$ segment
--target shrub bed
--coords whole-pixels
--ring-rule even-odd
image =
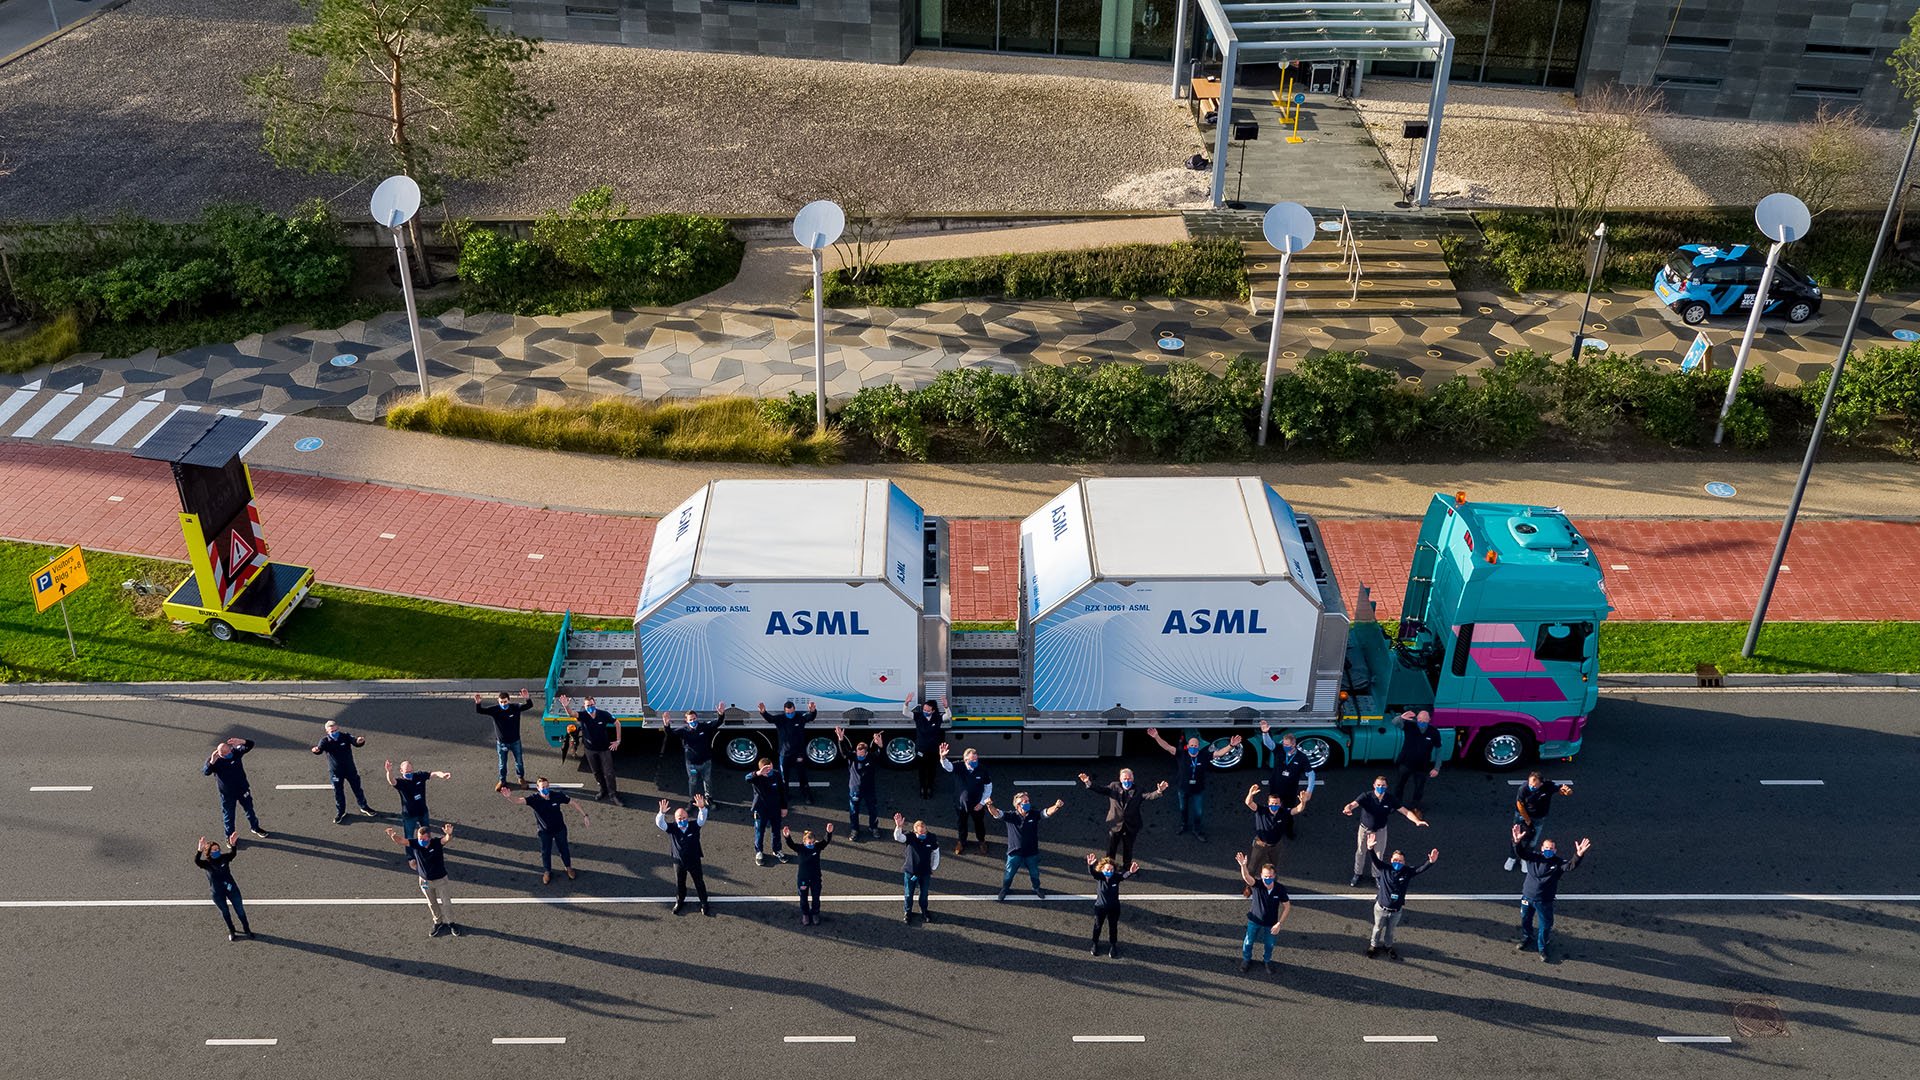
[[[1091,297],[1138,299],[1150,296],[1206,298],[1244,298],[1249,294],[1242,247],[1232,240],[1208,239],[1162,245],[1132,244],[1084,250],[989,256],[919,263],[879,264],[865,268],[856,280],[845,270],[835,270],[825,277],[825,301],[832,306],[910,307],[948,299],[979,297],[1072,300]]]
[[[604,454],[629,458],[653,457],[677,460],[736,461],[769,464],[824,464],[840,459],[838,432],[813,433],[810,410],[804,428],[773,422],[753,398],[718,398],[650,403],[611,397],[582,405],[544,405],[522,409],[497,409],[461,403],[441,394],[430,398],[402,403],[387,413],[387,427],[549,449]]]
[[[80,350],[81,328],[78,317],[74,312],[65,311],[19,337],[0,339],[0,373],[16,373],[43,364],[63,359]]]
[[[611,187],[602,185],[579,196],[563,211],[546,213],[534,224],[529,241],[467,224],[456,229],[462,247],[458,267],[469,307],[527,315],[564,313],[602,307],[671,306],[728,284],[738,274],[743,247],[722,219],[668,214],[629,219],[629,207],[615,199]]]

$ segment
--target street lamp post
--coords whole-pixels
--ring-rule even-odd
[[[1581,356],[1584,334],[1594,289],[1604,260],[1606,248],[1606,232],[1604,222],[1600,222],[1593,233],[1595,243],[1589,277],[1582,309],[1573,337],[1572,359],[1578,361]]]
[[[826,429],[826,390],[823,297],[823,266],[824,250],[838,240],[845,227],[845,211],[837,204],[828,200],[816,200],[801,208],[794,218],[793,231],[797,241],[811,251],[816,390],[816,430],[822,432]]]
[[[422,398],[431,396],[426,356],[422,343],[410,270],[401,229],[417,212],[421,201],[420,189],[415,181],[404,175],[394,175],[382,182],[373,193],[371,201],[371,214],[375,222],[389,229],[394,243],[403,293],[413,354]]]
[[[1257,444],[1262,447],[1266,445],[1276,373],[1279,341],[1283,318],[1291,256],[1305,248],[1314,239],[1315,223],[1311,213],[1298,203],[1284,202],[1271,206],[1264,215],[1262,225],[1263,233],[1268,243],[1279,251],[1281,261],[1264,379],[1263,396]]]
[[[1737,396],[1743,373],[1782,251],[1787,243],[1804,238],[1810,226],[1811,214],[1802,201],[1790,194],[1774,193],[1763,198],[1756,207],[1754,218],[1761,232],[1772,240],[1759,286],[1755,294],[1747,325],[1730,374],[1729,383],[1716,428],[1714,443],[1720,445],[1724,435],[1726,419]]]
[[[1882,252],[1888,249],[1890,234],[1899,215],[1900,197],[1906,186],[1916,147],[1920,142],[1920,110],[1917,110],[1909,141],[1875,244],[1864,272],[1854,306],[1840,342],[1798,477],[1742,649],[1742,655],[1749,658],[1753,656],[1817,454],[1823,434],[1866,303],[1872,280]]]

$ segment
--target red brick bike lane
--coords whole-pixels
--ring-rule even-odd
[[[312,566],[321,582],[461,603],[612,616],[632,615],[655,525],[652,518],[544,509],[358,482],[254,469],[260,516],[273,558]],[[11,442],[0,447],[0,537],[177,559],[185,556],[169,467],[117,453]],[[1748,618],[1777,533],[1776,521],[1607,519],[1580,523],[1605,573],[1618,620],[1742,621]],[[1920,522],[1806,521],[1799,526],[1771,607],[1771,617],[1782,621],[1920,619]],[[950,535],[953,617],[958,621],[998,621],[1016,616],[1018,523],[1010,520],[954,519]],[[1395,616],[1418,526],[1414,520],[1322,520],[1323,535],[1350,605],[1361,583],[1371,586],[1383,618]]]

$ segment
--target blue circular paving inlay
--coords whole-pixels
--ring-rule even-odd
[[[310,452],[320,449],[324,444],[323,439],[309,436],[299,439],[293,444],[296,451],[303,452]]]

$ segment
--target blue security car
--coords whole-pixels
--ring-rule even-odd
[[[1719,246],[1692,244],[1680,246],[1655,276],[1654,289],[1658,298],[1689,325],[1699,325],[1709,316],[1750,314],[1765,267],[1765,249],[1749,245]],[[1814,280],[1784,262],[1778,265],[1762,315],[1782,317],[1793,323],[1805,322],[1819,311],[1823,295]]]

